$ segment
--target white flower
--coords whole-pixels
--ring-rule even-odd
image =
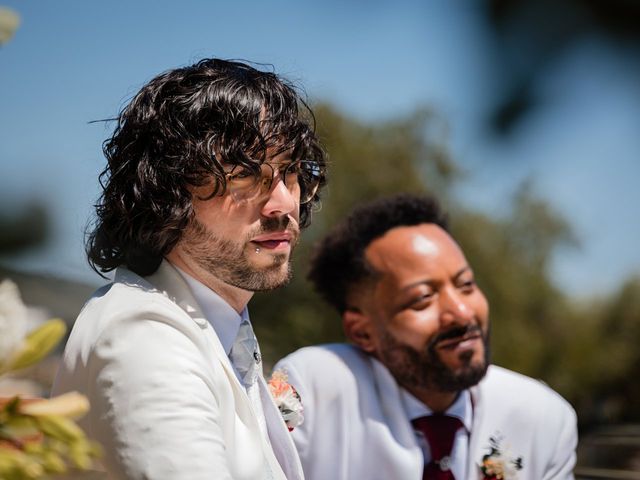
[[[281,371],[275,371],[268,383],[269,389],[276,405],[281,413],[287,427],[291,430],[301,424],[304,420],[302,403],[299,395],[293,387],[287,381],[287,375]]]
[[[498,431],[497,433],[489,438],[489,452],[483,458],[480,467],[485,479],[489,478],[503,480],[518,480],[518,471],[522,469],[523,463],[522,457],[513,457],[510,451],[509,445],[502,447],[501,443],[504,438]]]
[[[0,283],[0,364],[10,356],[15,350],[21,346],[26,335],[28,326],[27,309],[21,299],[17,285],[10,280],[6,279]]]
[[[294,390],[289,390],[278,399],[279,403],[278,407],[282,414],[284,420],[288,427],[293,428],[301,424],[303,420],[303,410],[302,405],[297,395]]]

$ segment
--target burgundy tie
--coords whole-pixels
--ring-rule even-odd
[[[423,480],[456,480],[451,471],[451,460],[450,456],[456,432],[461,428],[463,428],[463,424],[460,419],[442,414],[435,414],[421,417],[412,420],[412,424],[416,430],[422,432],[430,447],[431,455],[431,461],[425,465],[423,473]]]

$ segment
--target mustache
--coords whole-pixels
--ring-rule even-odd
[[[482,331],[480,327],[476,324],[469,324],[464,326],[454,326],[449,329],[439,333],[434,337],[430,343],[432,347],[442,341],[451,339],[460,338],[466,335],[473,334],[478,334],[482,336]]]
[[[272,217],[262,218],[260,222],[260,226],[254,234],[265,234],[275,232],[287,231],[297,237],[299,233],[299,228],[295,222],[292,222],[290,216],[281,216],[279,217]]]

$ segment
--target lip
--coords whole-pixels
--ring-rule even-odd
[[[267,234],[261,235],[250,240],[255,243],[270,242],[274,241],[281,242],[291,242],[292,236],[291,232],[285,231],[280,232],[274,232]]]
[[[259,248],[255,251],[258,253],[261,251],[266,251],[282,253],[290,251],[293,236],[289,231],[285,231],[283,232],[274,232],[267,234],[261,235],[252,239],[251,242]]]
[[[473,347],[476,342],[480,340],[482,336],[480,332],[474,331],[460,337],[444,340],[438,343],[437,348],[445,350],[464,349],[468,349]]]

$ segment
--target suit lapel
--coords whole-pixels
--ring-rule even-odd
[[[486,446],[481,443],[485,436],[484,431],[484,420],[486,417],[486,402],[484,402],[481,387],[482,383],[470,388],[471,401],[473,406],[473,420],[469,442],[469,455],[467,469],[470,479],[478,478],[482,478],[480,467],[483,456],[486,452],[482,449]]]
[[[265,458],[269,465],[274,478],[286,480],[283,469],[274,455],[273,450],[260,430],[255,412],[245,388],[240,382],[230,361],[218,337],[209,323],[180,273],[167,261],[163,260],[157,271],[152,275],[147,277],[150,287],[155,289],[167,297],[184,310],[203,331],[213,348],[214,356],[222,366],[234,394],[234,398],[237,403],[235,413],[260,437]],[[267,388],[263,378],[259,376],[261,396],[264,408],[270,404],[277,409],[271,400],[265,401],[262,395],[262,390]],[[294,457],[297,461],[301,473],[301,468],[299,460],[291,439],[288,439],[294,451]],[[302,473],[296,477],[292,475],[291,479],[303,478]],[[284,424],[280,416],[281,423]]]
[[[287,479],[292,480],[302,480],[304,477],[300,460],[293,441],[280,412],[275,404],[264,379],[261,376],[258,380],[259,390],[268,431],[273,451],[275,455],[273,459],[284,472]]]
[[[231,383],[237,388],[244,389],[237,378],[229,359],[220,341],[207,320],[184,279],[176,269],[167,261],[163,260],[157,271],[152,275],[147,278],[157,289],[175,303],[186,312],[199,327],[206,331],[208,331],[213,334],[209,336],[215,355],[222,365],[227,373],[229,377],[235,379]]]
[[[393,458],[401,459],[401,470],[414,473],[416,479],[420,476],[424,467],[424,458],[421,449],[416,440],[415,434],[407,415],[401,395],[399,386],[387,368],[374,358],[369,357],[376,391],[375,395],[380,401],[380,406],[384,417],[384,421],[395,442],[387,448],[395,448]]]

